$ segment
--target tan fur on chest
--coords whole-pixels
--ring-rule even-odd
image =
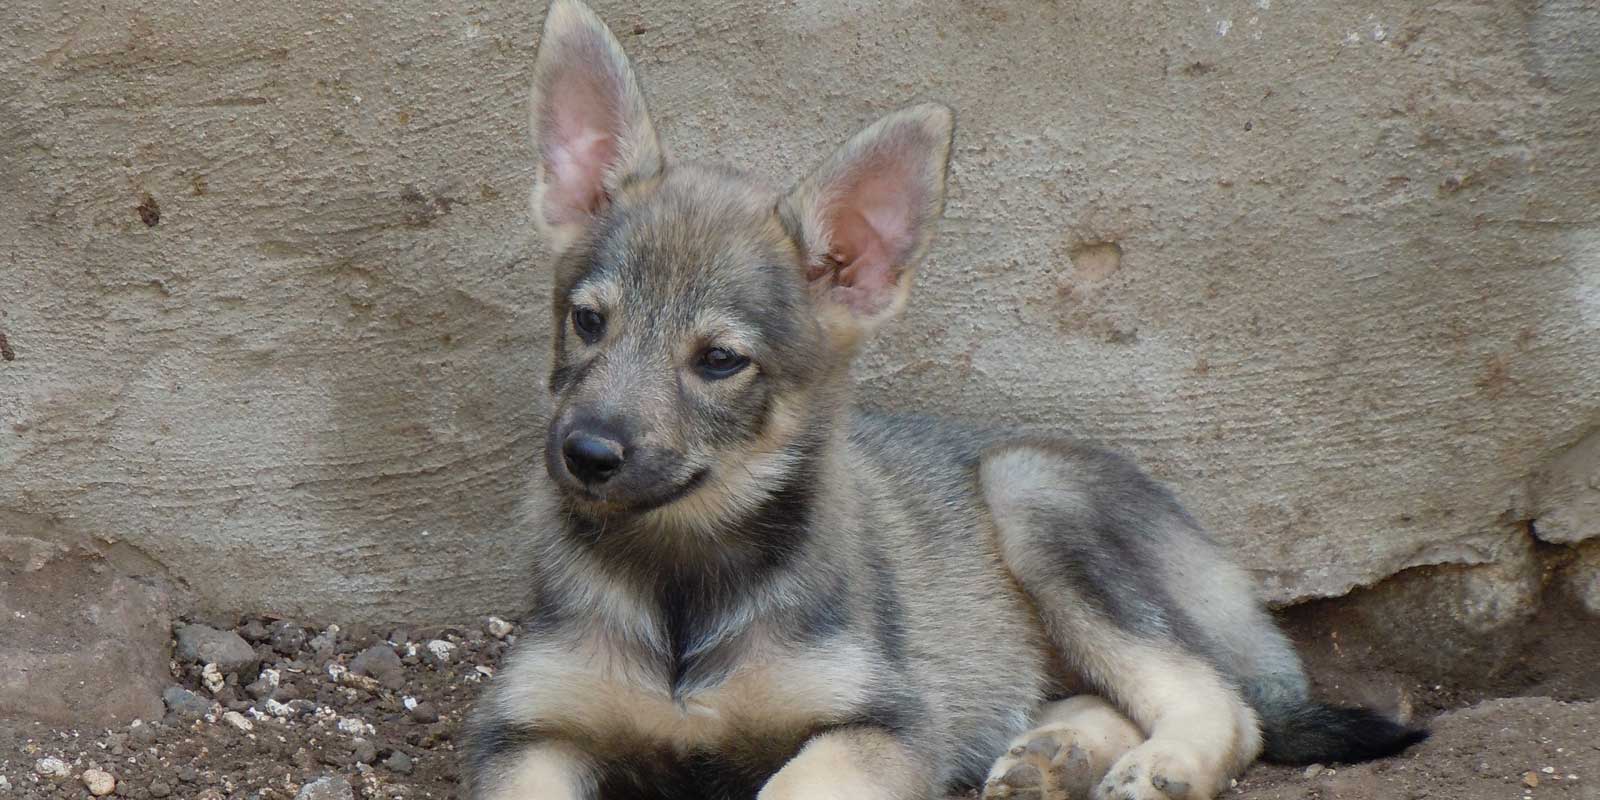
[[[513,668],[504,673],[515,680],[498,699],[507,719],[580,730],[587,738],[658,743],[681,751],[708,748],[755,736],[794,736],[843,717],[865,700],[874,676],[871,660],[859,645],[834,641],[826,648],[792,648],[766,642],[753,646],[725,681],[674,700],[667,682],[630,652],[599,637],[590,637],[574,648],[530,648],[517,655]]]

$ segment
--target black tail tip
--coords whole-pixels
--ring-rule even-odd
[[[1427,739],[1430,734],[1426,729],[1409,727],[1364,708],[1308,705],[1266,726],[1263,759],[1274,763],[1299,765],[1315,763],[1357,763],[1395,755]]]

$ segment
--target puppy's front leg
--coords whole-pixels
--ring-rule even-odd
[[[595,800],[596,783],[591,762],[574,748],[560,742],[546,742],[531,745],[519,752],[508,753],[496,760],[494,766],[478,776],[469,795],[472,800]]]
[[[772,777],[758,794],[757,800],[923,800],[931,795],[929,771],[894,734],[882,729],[862,727],[834,730],[811,739],[800,752]]]

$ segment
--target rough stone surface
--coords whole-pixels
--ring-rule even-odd
[[[162,716],[161,688],[167,683],[167,646],[173,598],[154,577],[162,569],[123,547],[76,537],[53,525],[32,526],[4,509],[0,500],[0,719],[23,717],[34,720],[100,726],[125,725],[135,719],[153,719]]]
[[[1337,594],[1413,565],[1489,561],[1511,519],[1536,516],[1532,477],[1600,424],[1600,8],[1581,0],[1528,2],[1123,4],[623,2],[598,3],[637,61],[667,144],[678,157],[719,156],[788,182],[859,125],[914,98],[942,98],[960,113],[947,221],[905,320],[889,328],[860,369],[867,400],[970,417],[1059,425],[1121,445],[1176,484],[1202,520],[1239,548],[1273,601]],[[192,4],[13,0],[0,54],[0,357],[0,511],[27,530],[47,520],[68,535],[106,537],[144,554],[212,611],[264,610],[304,618],[467,619],[520,604],[517,491],[538,474],[547,283],[524,201],[532,167],[522,119],[540,12],[536,4],[310,3],[267,0],[236,16]]]
[[[1573,598],[1582,609],[1591,616],[1600,618],[1600,542],[1588,542],[1581,548],[1577,557],[1566,571],[1566,581]]]
[[[1554,459],[1540,477],[1534,499],[1535,533],[1544,541],[1567,544],[1600,538],[1600,430],[1590,434]]]

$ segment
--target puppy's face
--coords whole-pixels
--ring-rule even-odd
[[[694,496],[725,494],[733,477],[769,469],[766,462],[782,461],[798,430],[797,406],[828,367],[822,332],[813,315],[800,252],[777,215],[778,196],[732,174],[699,167],[677,167],[618,190],[579,238],[558,256],[553,307],[554,366],[550,380],[554,409],[548,432],[545,461],[551,477],[580,508],[609,513],[646,513]]]
[[[553,407],[546,443],[546,467],[573,511],[595,517],[644,515],[703,529],[738,517],[779,486],[828,428],[834,409],[818,401],[866,335],[901,309],[941,208],[952,125],[949,110],[931,104],[891,114],[855,136],[791,191],[780,195],[728,168],[668,164],[631,68],[612,34],[587,8],[571,0],[556,0],[549,9],[536,66],[531,111],[538,166],[533,213],[555,254]]]

